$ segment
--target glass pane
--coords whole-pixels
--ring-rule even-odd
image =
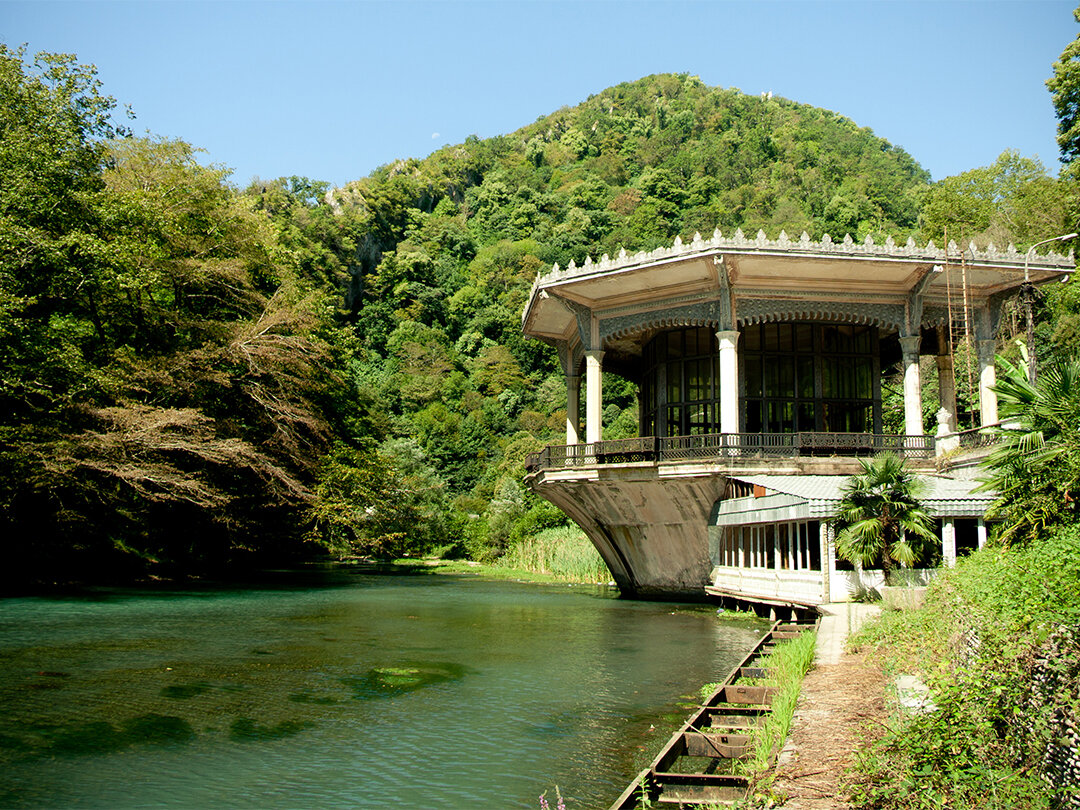
[[[787,398],[794,398],[795,394],[795,384],[794,373],[795,369],[793,357],[778,357],[777,368],[778,366],[778,395]]]
[[[864,354],[869,354],[872,350],[872,327],[862,327],[857,334],[857,339],[854,347],[854,351]]]
[[[760,325],[756,324],[754,325],[744,326],[740,336],[740,342],[744,351],[757,351],[761,349]]]
[[[812,398],[814,395],[814,367],[813,356],[807,355],[798,356],[798,395],[802,398]]]
[[[777,396],[780,394],[779,387],[779,368],[777,363],[773,361],[775,358],[767,358],[764,364],[763,375],[763,392],[765,396]]]
[[[793,351],[793,328],[791,324],[781,323],[783,324],[777,324],[778,336],[777,346],[780,351],[789,352]]]
[[[809,551],[809,567],[813,570],[822,570],[821,559],[821,547],[820,538],[818,534],[806,531],[804,535]]]
[[[798,406],[798,430],[803,431],[817,431],[815,408],[813,402],[800,402]]]
[[[871,358],[867,357],[857,358],[856,375],[856,385],[855,396],[864,399],[871,399],[873,396],[873,364]]]
[[[675,358],[683,356],[683,331],[674,331],[667,334],[667,348],[666,357],[671,358]]]
[[[777,324],[762,324],[762,350],[776,352],[779,347],[779,339],[777,331]]]
[[[685,355],[689,357],[698,356],[707,353],[709,349],[707,341],[703,340],[707,331],[701,328],[688,330],[685,335]]]
[[[681,381],[682,365],[680,362],[669,362],[666,367],[667,379],[667,399],[668,403],[677,403],[683,401]]]
[[[745,369],[746,391],[747,396],[758,397],[763,394],[762,388],[761,359],[762,358],[755,356],[745,358]]]
[[[708,379],[707,375],[708,361],[704,360],[686,361],[686,369],[688,392],[687,400],[699,402],[708,399]]]
[[[795,325],[795,351],[803,353],[814,352],[813,337],[813,324],[802,323]]]
[[[763,404],[761,400],[747,400],[746,405],[746,431],[750,433],[763,433],[762,412]]]
[[[829,325],[822,327],[822,349],[824,353],[835,353],[837,340],[836,335],[836,327]]]

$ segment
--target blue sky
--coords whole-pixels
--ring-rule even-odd
[[[1063,48],[1080,30],[1072,16],[1075,1],[961,2],[866,0],[859,2],[616,2],[542,2],[538,0],[410,2],[12,2],[0,0],[0,42],[37,51],[70,52],[97,66],[105,91],[136,111],[135,130],[185,139],[234,171],[233,182],[295,174],[342,184],[400,157],[423,157],[442,145],[505,133],[617,83],[659,72],[688,72],[713,85],[774,94],[837,111],[910,152],[936,179],[990,163],[1007,147],[1042,159],[1052,172],[1058,171],[1054,113],[1044,83]]]

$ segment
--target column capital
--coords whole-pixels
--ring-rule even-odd
[[[905,357],[912,354],[917,355],[921,344],[921,335],[915,335],[903,336],[899,337],[899,342]]]
[[[583,353],[587,359],[599,362],[603,359],[605,352],[602,350],[587,350]]]

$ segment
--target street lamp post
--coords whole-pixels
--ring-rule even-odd
[[[1025,308],[1028,360],[1028,377],[1029,383],[1034,384],[1036,380],[1036,360],[1033,315],[1033,305],[1035,297],[1034,287],[1030,284],[1029,271],[1029,261],[1036,248],[1042,245],[1057,241],[1064,241],[1077,237],[1076,232],[1057,236],[1038,242],[1031,246],[1025,255],[1024,280],[1020,296]]]

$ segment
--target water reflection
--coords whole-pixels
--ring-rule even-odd
[[[727,670],[761,631],[754,621],[719,622],[710,608],[628,602],[591,589],[485,582],[469,577],[377,575],[335,570],[325,577],[238,589],[98,592],[84,598],[6,600],[0,607],[0,807],[298,807],[535,807],[537,795],[558,783],[571,808],[606,807],[687,712],[678,706],[684,694]]]

